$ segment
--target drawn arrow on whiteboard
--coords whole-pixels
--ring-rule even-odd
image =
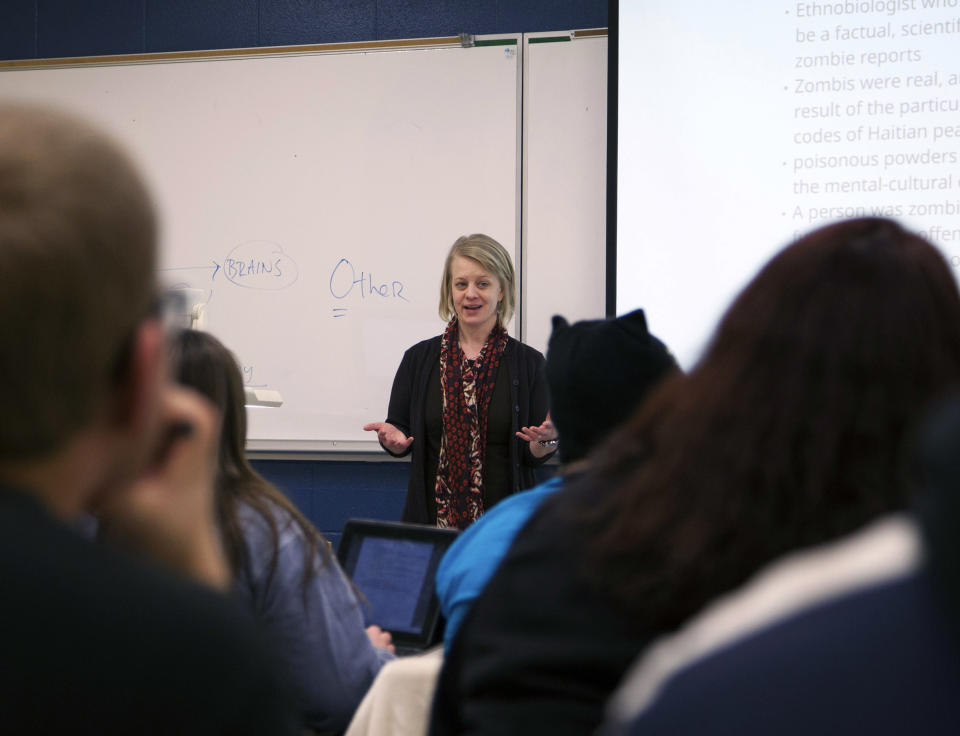
[[[195,271],[212,270],[211,280],[213,280],[221,269],[221,265],[216,261],[210,261],[214,265],[205,266],[175,267],[158,269],[163,272],[174,271]]]

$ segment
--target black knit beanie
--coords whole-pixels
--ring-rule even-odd
[[[583,321],[571,325],[560,315],[552,318],[553,329],[548,345],[546,372],[550,395],[550,414],[560,436],[560,456],[565,463],[585,457],[598,442],[631,414],[651,388],[670,372],[678,369],[676,361],[664,344],[648,332],[643,310],[639,309],[616,319]]]

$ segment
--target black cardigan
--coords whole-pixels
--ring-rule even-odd
[[[440,357],[441,335],[416,344],[406,351],[394,379],[386,421],[415,439],[410,448],[400,454],[390,453],[400,457],[412,452],[408,489],[402,519],[408,522],[429,523],[426,498],[423,444],[426,440],[425,409],[430,370]],[[538,351],[508,336],[502,360],[506,361],[510,385],[511,403],[514,409],[511,418],[511,435],[515,434],[521,427],[540,425],[548,412],[548,392],[544,371],[545,359]],[[510,445],[510,456],[512,475],[512,493],[531,487],[535,484],[534,469],[549,457],[537,458],[532,455],[526,442],[516,438]]]

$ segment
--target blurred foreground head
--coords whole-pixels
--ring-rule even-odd
[[[547,354],[546,372],[550,393],[550,413],[561,439],[559,451],[564,462],[569,463],[585,457],[599,442],[628,417],[655,385],[668,374],[678,370],[677,363],[664,344],[648,331],[644,311],[639,309],[616,319],[583,321],[571,325],[561,316],[555,316]]]
[[[138,326],[149,312],[154,294],[155,220],[150,200],[133,166],[115,144],[87,124],[51,110],[0,104],[0,377],[4,392],[3,420],[0,424],[0,461],[42,457],[58,450],[75,432],[88,424],[97,412],[122,409],[104,407],[105,398],[124,381]]]
[[[888,219],[859,219],[826,226],[793,243],[776,255],[743,290],[723,317],[704,356],[674,400],[677,420],[687,425],[693,413],[702,417],[690,440],[702,443],[703,459],[743,476],[763,505],[795,506],[819,525],[846,525],[844,508],[854,515],[903,505],[905,436],[928,406],[960,381],[960,292],[944,258],[934,246]]]
[[[739,585],[762,564],[786,552],[840,536],[887,512],[905,507],[912,489],[906,451],[919,419],[930,404],[960,382],[960,294],[950,268],[936,248],[891,220],[869,218],[840,222],[814,231],[779,252],[740,293],[720,322],[704,357],[689,375],[666,381],[607,447],[599,462],[605,476],[593,482],[618,489],[590,514],[599,533],[595,551],[602,559],[608,584],[629,601],[642,595],[661,625],[674,625],[715,595]]]
[[[772,259],[742,292],[724,316],[698,370],[710,373],[746,398],[766,397],[788,402],[799,416],[823,410],[822,404],[806,409],[801,405],[805,400],[839,401],[850,415],[898,406],[916,408],[916,401],[929,401],[931,392],[956,381],[960,354],[960,298],[954,278],[944,258],[931,244],[888,219],[859,219],[826,226],[793,243]],[[853,389],[837,397],[840,387]]]

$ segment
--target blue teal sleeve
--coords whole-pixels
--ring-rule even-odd
[[[517,535],[545,498],[561,488],[562,478],[556,477],[532,489],[515,494],[501,501],[460,534],[442,559],[436,574],[436,588],[441,610],[446,620],[444,639],[445,649],[449,648],[463,618],[496,570]]]

